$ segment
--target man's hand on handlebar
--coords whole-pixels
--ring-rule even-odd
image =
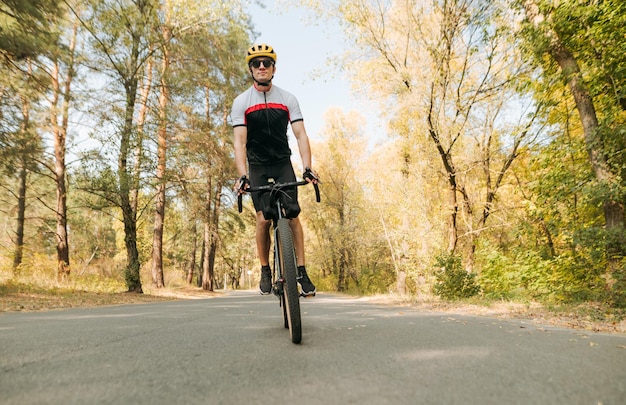
[[[250,181],[247,177],[246,175],[243,175],[236,181],[235,186],[235,191],[236,189],[238,195],[240,195],[244,193],[246,189],[250,187]]]
[[[321,183],[321,182],[317,173],[307,166],[303,174],[303,179],[311,183],[316,184]]]
[[[237,193],[238,210],[241,214],[242,210],[242,198],[244,193],[249,192],[256,192],[263,191],[272,194],[283,192],[282,190],[286,188],[303,186],[311,183],[314,186],[316,201],[320,202],[321,198],[318,184],[321,183],[316,173],[308,169],[302,176],[307,180],[281,183],[272,182],[268,184],[259,186],[251,187],[250,182],[245,175],[240,177],[237,181],[234,188]]]

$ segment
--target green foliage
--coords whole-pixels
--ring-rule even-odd
[[[539,257],[530,250],[519,254],[516,259],[524,288],[532,299],[537,299],[547,302],[579,302],[597,298],[597,294],[602,287],[601,279],[598,277],[602,267],[584,261],[567,254],[546,260]]]
[[[11,59],[18,60],[26,58],[32,58],[46,52],[52,52],[52,48],[57,36],[53,22],[59,17],[61,0],[0,0],[0,54]]]
[[[493,249],[489,249],[482,260],[484,261],[484,265],[479,277],[479,281],[485,297],[492,299],[511,299],[519,297],[521,294],[522,285],[520,273],[515,270],[514,261],[510,258]]]
[[[337,278],[336,274],[332,273],[324,277],[320,277],[314,276],[310,270],[306,271],[311,275],[312,282],[315,284],[318,291],[336,291],[337,282]],[[314,271],[313,274],[318,272]],[[308,264],[306,268],[309,268]]]
[[[549,123],[562,131],[542,154],[548,163],[548,174],[559,174],[566,182],[544,183],[548,188],[533,190],[536,197],[554,201],[553,195],[557,194],[561,202],[570,203],[564,216],[558,211],[563,205],[552,205],[555,214],[549,218],[541,216],[541,221],[545,221],[546,233],[552,232],[554,236],[567,236],[560,241],[569,248],[580,245],[589,246],[603,240],[612,252],[624,252],[626,243],[622,220],[621,226],[603,217],[603,205],[623,205],[626,200],[626,142],[624,137],[626,101],[626,43],[623,36],[623,28],[626,21],[626,2],[619,0],[607,0],[596,2],[535,0],[544,19],[542,24],[527,24],[524,32],[527,48],[534,51],[534,63],[541,67],[534,98],[540,103],[549,103],[555,107],[545,111]],[[588,91],[594,111],[579,111],[572,115],[574,104],[566,87],[570,73],[580,73],[579,90]],[[556,63],[554,48],[555,40],[571,55],[569,70]],[[597,119],[598,128],[580,135],[580,115],[584,122],[590,122],[589,118]],[[594,172],[590,171],[589,162],[581,164],[592,155],[599,156],[594,162]],[[555,155],[549,151],[558,151],[558,144],[564,145],[565,155]],[[549,193],[550,186],[556,186],[556,193]],[[602,229],[606,224],[611,234],[606,234]],[[585,241],[574,240],[584,235]],[[537,204],[543,208],[549,204]]]
[[[396,277],[391,267],[376,265],[372,267],[361,268],[359,282],[359,293],[364,294],[385,294],[394,288],[393,283]]]
[[[456,255],[444,253],[439,255],[435,258],[436,262],[435,269],[436,282],[434,288],[434,293],[445,299],[452,299],[469,298],[478,294],[481,289],[476,280],[476,274],[467,272],[463,269],[461,257]]]
[[[477,256],[482,268],[479,279],[484,295],[489,298],[523,300],[535,300],[551,304],[574,303],[589,301],[611,301],[603,278],[606,267],[606,261],[600,258],[598,253],[586,252],[581,246],[576,250],[566,251],[556,256],[545,255],[539,249],[527,249],[521,246],[506,253],[492,246],[484,245]]]

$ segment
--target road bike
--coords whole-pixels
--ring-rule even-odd
[[[284,217],[282,198],[290,198],[285,191],[287,188],[297,187],[309,184],[307,180],[283,183],[276,183],[271,179],[270,184],[245,189],[244,192],[268,192],[270,196],[270,206],[276,211],[276,217],[272,219],[273,247],[273,253],[274,269],[272,273],[272,291],[279,299],[279,304],[282,308],[284,327],[289,329],[291,339],[293,343],[300,343],[302,338],[300,305],[299,298],[302,295],[299,290],[297,281],[301,276],[297,266],[295,249],[289,219]],[[318,184],[312,183],[315,189],[316,201],[320,203],[320,194]],[[242,193],[238,197],[238,211],[242,213]]]

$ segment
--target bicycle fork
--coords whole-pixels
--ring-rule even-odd
[[[274,254],[273,260],[274,259],[273,289],[274,295],[278,296],[281,306],[282,304],[282,298],[284,291],[284,282],[283,271],[281,267],[279,247],[277,241],[278,236],[277,225],[274,221],[273,228]]]

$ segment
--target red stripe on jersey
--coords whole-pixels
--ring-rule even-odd
[[[244,117],[248,118],[247,117],[247,115],[253,112],[260,111],[266,109],[274,109],[283,110],[287,112],[289,116],[289,121],[291,121],[288,107],[286,105],[277,103],[265,103],[263,104],[259,104],[252,106],[247,109],[246,109]],[[247,118],[246,120],[246,125],[247,123]]]

